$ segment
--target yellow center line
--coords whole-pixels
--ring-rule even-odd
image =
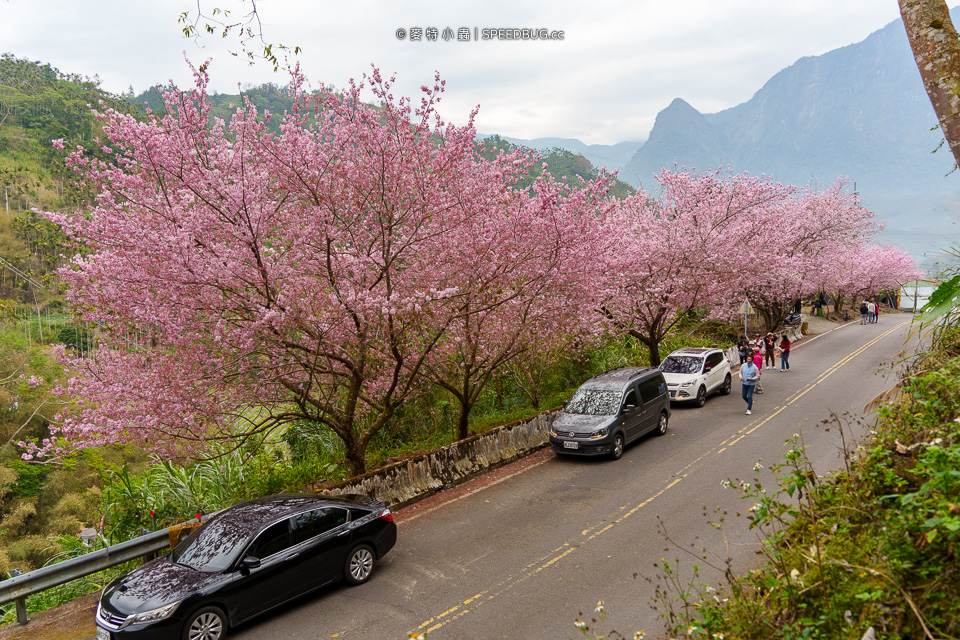
[[[705,452],[673,474],[675,479],[656,493],[635,506],[625,505],[620,507],[621,515],[608,524],[604,525],[608,518],[581,531],[581,542],[567,542],[524,567],[518,574],[509,576],[492,588],[477,594],[420,624],[418,630],[426,629],[428,633],[460,618],[484,603],[494,599],[531,577],[536,575],[578,550],[586,543],[595,539],[640,510],[677,485],[689,475],[688,471],[708,457],[721,454],[746,437],[752,434],[861,353],[909,322],[899,324],[865,344],[830,367],[804,389],[790,398],[770,415],[757,423],[743,427],[715,447]]]

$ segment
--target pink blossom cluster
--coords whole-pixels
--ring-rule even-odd
[[[720,172],[661,171],[657,193],[649,195],[641,191],[612,210],[607,219],[606,278],[598,288],[598,306],[612,325],[635,337],[650,349],[652,362],[659,362],[659,344],[681,319],[694,310],[709,310],[715,315],[733,317],[745,300],[749,300],[772,331],[800,297],[825,291],[854,296],[872,295],[886,288],[893,288],[919,274],[915,261],[895,247],[879,247],[871,242],[878,228],[871,212],[859,206],[843,180],[823,190],[788,187],[767,178]]]
[[[528,189],[517,188],[536,158],[523,150],[486,160],[481,156],[471,115],[465,127],[444,122],[436,112],[444,82],[423,87],[419,104],[392,96],[392,82],[375,69],[340,93],[308,91],[298,70],[289,87],[296,100],[274,134],[266,125],[276,116],[243,102],[229,121],[211,120],[205,67],[200,67],[193,90],[164,92],[166,112],[140,121],[110,109],[96,113],[109,140],[96,143],[109,162],[77,148],[67,158],[79,181],[97,189],[95,205],[73,214],[45,214],[92,253],[75,257],[63,274],[75,309],[102,328],[92,357],[64,358],[73,375],[60,392],[77,405],[58,425],[60,439],[25,445],[28,457],[44,455],[68,442],[76,447],[125,442],[170,456],[200,456],[212,442],[262,438],[291,421],[310,420],[326,426],[341,438],[351,472],[363,472],[366,445],[403,403],[432,383],[450,391],[461,404],[460,431],[465,436],[467,413],[494,372],[523,361],[532,364],[611,329],[629,333],[649,346],[652,352],[685,312],[699,308],[722,310],[741,297],[777,302],[824,285],[829,263],[861,254],[875,228],[869,213],[848,200],[841,182],[825,192],[803,191],[744,175],[663,171],[658,192],[616,201],[607,197],[608,176],[571,188],[545,172]],[[893,267],[867,285],[859,275],[856,286],[883,286],[900,271]],[[516,374],[535,387],[536,372],[520,367]]]
[[[38,376],[32,375],[28,377],[24,374],[22,374],[17,378],[22,381],[26,384],[28,388],[35,389],[43,385],[44,381],[43,376]]]
[[[81,181],[98,189],[96,205],[76,214],[47,214],[93,253],[76,257],[63,275],[73,304],[102,328],[94,356],[69,360],[73,376],[62,391],[78,405],[61,426],[63,438],[80,447],[123,441],[170,455],[199,455],[211,441],[261,437],[290,420],[310,420],[326,425],[342,439],[353,471],[361,471],[366,444],[405,400],[423,389],[429,371],[437,373],[468,349],[483,362],[503,363],[494,339],[528,345],[535,327],[569,323],[573,308],[542,301],[552,296],[575,296],[579,268],[589,256],[598,213],[605,205],[606,178],[573,190],[545,174],[528,190],[515,188],[536,158],[522,151],[484,160],[476,143],[472,117],[463,128],[441,121],[434,108],[444,88],[440,79],[424,90],[419,105],[392,96],[392,81],[375,70],[340,94],[304,92],[304,79],[296,72],[290,87],[296,101],[274,134],[265,126],[272,117],[245,101],[229,122],[210,120],[206,73],[197,70],[195,90],[165,92],[166,113],[140,121],[109,109],[97,114],[110,140],[101,149],[113,157],[109,163],[78,149],[67,158]],[[363,91],[372,91],[376,107],[363,101]]]

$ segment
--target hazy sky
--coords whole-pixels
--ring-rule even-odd
[[[704,113],[712,113],[748,100],[772,75],[804,56],[816,55],[859,41],[900,16],[895,0],[673,0],[520,2],[516,1],[452,2],[361,0],[345,2],[258,0],[266,40],[304,49],[298,58],[310,83],[344,86],[349,78],[362,76],[375,63],[385,74],[398,73],[396,95],[413,95],[439,71],[447,86],[440,112],[458,125],[479,104],[478,131],[522,138],[550,136],[577,138],[589,143],[609,143],[646,138],[658,112],[679,96]],[[118,0],[0,0],[0,51],[51,64],[65,72],[100,77],[103,89],[120,94],[132,86],[136,93],[171,80],[184,87],[192,81],[183,55],[198,64],[211,57],[211,87],[222,93],[236,93],[238,84],[287,83],[287,77],[261,62],[251,67],[229,53],[239,48],[235,39],[206,36],[198,43],[183,37],[177,19],[182,11],[197,11],[197,2]],[[542,41],[473,40],[474,28],[530,28],[563,31],[563,40]],[[237,19],[250,9],[241,0],[200,0],[202,8],[229,8]],[[471,41],[443,40],[442,33],[449,26],[454,34],[466,26]],[[420,42],[409,40],[412,27],[425,30]],[[435,27],[440,35],[434,42],[425,39],[427,27]],[[398,28],[407,31],[403,40],[397,37]]]

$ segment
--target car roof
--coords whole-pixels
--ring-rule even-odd
[[[217,514],[217,517],[228,517],[233,524],[252,532],[283,517],[305,511],[328,506],[372,508],[383,505],[379,501],[359,495],[333,496],[326,496],[315,494],[277,494],[243,502],[227,508]]]
[[[621,390],[629,383],[640,377],[650,373],[659,373],[658,368],[646,367],[621,367],[619,368],[610,370],[593,377],[583,384],[582,388],[609,390]]]
[[[677,350],[671,353],[670,356],[680,355],[695,356],[700,356],[712,352],[721,350],[714,348],[698,348],[688,347]]]

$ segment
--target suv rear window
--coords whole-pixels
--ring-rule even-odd
[[[670,355],[660,364],[660,370],[666,373],[685,374],[695,374],[700,372],[703,366],[703,358],[692,356],[676,356]]]
[[[564,409],[565,413],[585,415],[617,415],[620,405],[620,393],[608,390],[585,389],[581,388],[577,390]]]
[[[724,358],[723,354],[718,352],[714,352],[707,356],[707,364],[712,367],[716,367],[718,365],[722,362]]]

